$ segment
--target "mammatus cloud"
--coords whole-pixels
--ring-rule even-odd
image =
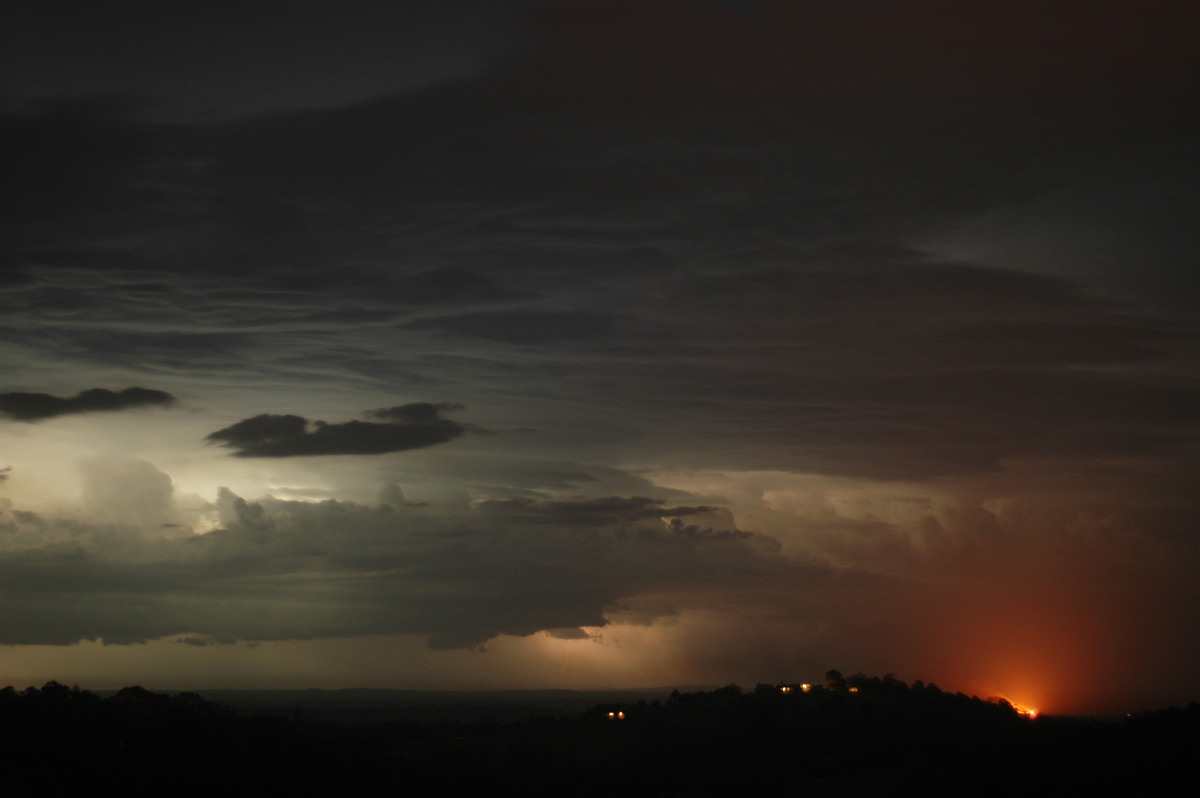
[[[173,404],[176,400],[171,394],[162,391],[135,387],[131,387],[118,392],[97,388],[86,390],[71,398],[63,398],[41,393],[12,392],[0,394],[0,413],[19,421],[33,422],[58,416],[101,411],[115,411],[148,406],[165,406]]]
[[[318,420],[311,423],[301,416],[261,414],[209,434],[206,439],[234,449],[236,457],[282,457],[357,454],[377,454],[423,448],[450,441],[461,435],[471,427],[441,417],[441,412],[459,409],[458,405],[450,403],[412,403],[405,405],[368,411],[368,415],[382,420],[378,422],[351,421],[333,424]]]

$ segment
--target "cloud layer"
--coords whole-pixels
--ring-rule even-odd
[[[234,449],[237,457],[278,457],[379,454],[423,448],[450,441],[462,435],[469,428],[439,416],[441,412],[459,407],[451,404],[412,403],[405,405],[371,411],[371,416],[388,420],[383,422],[350,421],[332,424],[320,420],[311,423],[299,416],[264,414],[250,418],[209,434],[206,439]]]
[[[171,478],[145,461],[109,460],[88,464],[81,506],[70,512],[34,512],[0,501],[0,573],[5,589],[0,644],[53,646],[98,639],[110,645],[179,638],[192,646],[412,635],[439,651],[492,646],[499,638],[547,633],[548,639],[584,645],[617,660],[671,655],[675,680],[743,674],[737,678],[772,679],[774,671],[807,673],[843,660],[916,672],[974,690],[987,690],[986,680],[1045,691],[1060,708],[1102,705],[1145,669],[1148,657],[1172,684],[1200,651],[1178,637],[1176,624],[1198,622],[1192,541],[1178,532],[1178,508],[1141,496],[1122,496],[1118,472],[1087,474],[1074,483],[1013,485],[968,499],[970,483],[936,489],[915,483],[890,485],[785,474],[676,474],[673,480],[722,489],[723,501],[678,503],[636,494],[551,499],[497,498],[465,506],[413,504],[394,494],[389,504],[244,498],[227,489],[200,505],[173,490]],[[1134,691],[1149,701],[1170,692],[1161,684],[1140,684]],[[745,529],[734,513],[750,518],[759,531]],[[1103,501],[1094,496],[1098,485],[1111,491]]]
[[[705,507],[674,507],[649,498],[611,498],[579,502],[499,501],[448,517],[390,505],[370,507],[344,502],[247,501],[224,488],[212,508],[220,522],[213,531],[197,536],[178,523],[159,524],[151,517],[170,518],[171,479],[150,480],[134,465],[107,470],[92,492],[137,507],[145,526],[95,526],[12,511],[3,516],[4,545],[0,560],[10,612],[0,627],[0,643],[71,643],[84,638],[124,644],[192,631],[220,640],[274,640],[397,633],[422,633],[434,647],[475,646],[501,634],[528,635],[540,630],[606,625],[605,611],[617,602],[648,590],[706,590],[820,573],[780,561],[775,541],[726,527],[731,519]]]
[[[29,393],[13,392],[0,394],[0,413],[19,421],[32,422],[65,415],[94,412],[110,412],[149,406],[169,406],[175,402],[175,398],[163,391],[134,387],[115,392],[100,388],[84,390],[74,397],[62,398],[43,393]]]

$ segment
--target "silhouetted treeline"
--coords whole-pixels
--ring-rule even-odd
[[[1117,722],[1022,717],[1009,704],[944,692],[935,686],[832,672],[821,686],[761,685],[747,692],[734,685],[710,691],[675,693],[661,700],[599,705],[578,716],[530,718],[521,722],[333,724],[267,716],[244,718],[232,709],[190,693],[163,695],[132,686],[106,698],[52,681],[40,689],[0,690],[0,795],[10,798],[93,794],[148,795],[278,795],[298,793],[432,795],[508,792],[521,795],[914,795],[1009,796],[1078,794],[1193,795],[1200,784],[1200,704],[1148,713]]]

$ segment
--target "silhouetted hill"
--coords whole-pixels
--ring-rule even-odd
[[[594,706],[581,713],[543,714],[518,721],[337,723],[267,714],[250,717],[195,693],[165,695],[131,686],[107,697],[52,682],[39,689],[0,690],[0,795],[10,798],[92,794],[209,796],[307,793],[437,795],[506,791],[522,795],[605,795],[706,796],[729,795],[903,795],[1014,796],[1076,794],[1193,795],[1200,781],[1195,752],[1200,744],[1200,705],[1162,710],[1111,723],[1021,716],[1009,705],[885,679],[848,682],[787,692],[768,684],[744,692],[736,686]]]
[[[311,722],[331,722],[353,724],[375,724],[387,722],[443,723],[448,722],[478,723],[488,721],[508,724],[539,716],[572,717],[601,702],[663,698],[670,689],[588,691],[554,690],[448,691],[381,689],[302,690],[201,690],[197,692],[205,698],[231,707],[247,717],[265,714],[288,718],[298,717]]]

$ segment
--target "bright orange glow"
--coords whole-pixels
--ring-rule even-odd
[[[1038,710],[1034,708],[1030,708],[1019,704],[1010,702],[1018,714],[1034,720],[1038,715]]]
[[[1022,704],[1002,696],[998,696],[988,700],[994,703],[1007,703],[1018,715],[1032,719],[1036,718],[1039,714],[1039,710]]]
[[[1120,661],[1117,624],[1113,613],[1097,613],[1091,608],[1111,603],[1111,599],[1093,598],[1094,588],[1080,582],[1079,577],[1042,564],[1032,572],[1025,563],[1007,562],[1011,579],[1002,585],[984,584],[998,578],[982,567],[976,584],[951,579],[933,585],[922,603],[932,624],[918,631],[922,662],[911,667],[927,681],[935,681],[943,688],[981,696],[1004,696],[1016,707],[1055,714],[1084,714],[1106,710],[1106,692],[1117,678],[1105,672],[1102,663]]]

